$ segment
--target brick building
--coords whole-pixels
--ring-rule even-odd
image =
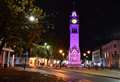
[[[120,68],[120,40],[113,40],[107,43],[108,44],[103,45],[101,49],[102,49],[102,57],[104,58],[105,62],[105,66],[111,68],[111,67],[114,68]]]

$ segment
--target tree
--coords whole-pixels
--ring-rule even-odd
[[[42,45],[34,44],[34,47],[32,49],[32,56],[35,56],[45,58],[49,58],[50,56],[49,52],[50,54],[50,50],[47,49],[45,45]]]
[[[45,15],[42,9],[39,8],[33,5],[33,0],[20,0],[22,1],[18,0],[15,1],[11,0],[4,0],[0,1],[0,30],[1,28],[0,33],[0,42],[1,40],[0,48],[0,52],[5,44],[6,42],[7,46],[14,47],[12,48],[16,47],[16,49],[20,49],[20,51],[25,48],[30,49],[32,47],[32,43],[38,40],[39,40],[41,32],[41,30],[43,27],[42,23],[42,19],[44,19]],[[33,15],[37,17],[38,17],[37,22],[32,23],[28,21],[27,17],[31,16],[29,15]]]

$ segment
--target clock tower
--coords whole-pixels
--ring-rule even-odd
[[[70,16],[70,24],[69,28],[70,30],[70,45],[69,49],[68,62],[68,66],[71,67],[80,67],[81,62],[80,59],[80,54],[79,41],[79,21],[78,16],[76,12],[77,11],[73,11],[71,15]]]

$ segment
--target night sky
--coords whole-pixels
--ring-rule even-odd
[[[73,1],[74,1],[76,5],[75,5],[74,9],[78,12],[80,21],[80,46],[82,51],[89,49],[93,49],[98,47],[110,40],[113,35],[118,33],[119,35],[120,29],[120,2],[116,2],[111,0],[37,0],[37,4],[41,7],[45,9],[48,13],[52,13],[52,12],[56,15],[54,19],[55,28],[53,32],[52,30],[48,35],[54,43],[55,42],[59,47],[64,47],[68,48],[69,46],[69,16],[71,13],[73,9]]]

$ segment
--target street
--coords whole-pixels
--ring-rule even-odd
[[[35,68],[27,68],[26,71],[30,71],[39,72],[43,74],[47,74],[45,75],[49,74],[57,76],[57,77],[62,79],[66,81],[67,82],[120,82],[120,79],[109,78],[107,77],[98,76],[87,74],[76,72],[68,70],[66,71],[67,70],[62,70],[58,69],[57,71],[57,69],[47,68],[33,69]]]
[[[120,2],[108,0],[0,0],[0,82],[120,82],[120,10],[119,12],[120,6]]]

